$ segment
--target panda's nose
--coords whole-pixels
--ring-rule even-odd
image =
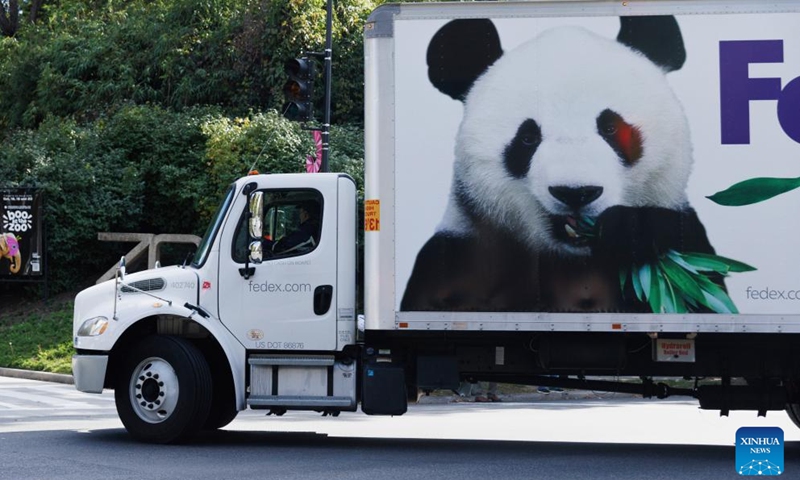
[[[579,187],[559,186],[552,186],[548,188],[551,195],[561,202],[574,209],[578,209],[589,204],[601,196],[603,192],[603,187],[597,186],[583,186]]]

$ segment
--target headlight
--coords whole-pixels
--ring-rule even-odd
[[[103,334],[106,330],[108,326],[108,319],[102,316],[98,316],[84,321],[77,333],[78,336],[98,336]]]

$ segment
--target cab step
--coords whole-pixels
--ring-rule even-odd
[[[276,354],[259,354],[250,356],[248,360],[250,371],[250,384],[247,402],[250,407],[256,409],[262,408],[296,410],[326,410],[355,411],[357,406],[356,391],[356,362],[349,359],[338,360],[332,355],[298,355]]]

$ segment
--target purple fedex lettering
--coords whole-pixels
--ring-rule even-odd
[[[778,104],[778,118],[781,125],[786,134],[796,142],[800,143],[800,76],[789,82],[784,88],[781,94]]]
[[[750,63],[783,63],[783,40],[756,40],[752,41],[721,41],[719,46],[720,58],[721,144],[750,144],[750,121],[749,102],[755,100],[778,100],[778,119],[784,133],[800,144],[800,78],[794,79],[781,90],[781,78],[749,78],[749,67]]]
[[[749,100],[775,100],[779,97],[781,89],[780,78],[762,78],[750,79],[748,70],[750,63],[783,63],[783,42],[779,40],[763,40],[761,41],[721,41],[719,46],[720,62],[721,128],[722,144],[750,144]]]

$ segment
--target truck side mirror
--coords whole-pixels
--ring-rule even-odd
[[[256,191],[249,195],[249,214],[248,229],[251,242],[249,246],[249,258],[250,262],[257,264],[261,263],[263,259],[261,240],[263,235],[264,211],[263,213],[263,192]]]
[[[263,206],[263,192],[258,191],[250,194],[249,199],[249,211],[250,215],[249,222],[249,234],[252,240],[260,240],[263,235],[263,223],[264,219]]]
[[[262,263],[263,259],[263,249],[262,244],[260,240],[257,240],[250,243],[249,248],[249,259],[252,263],[257,264]]]
[[[118,268],[118,276],[120,280],[124,280],[126,273],[126,261],[124,255],[120,260]]]

